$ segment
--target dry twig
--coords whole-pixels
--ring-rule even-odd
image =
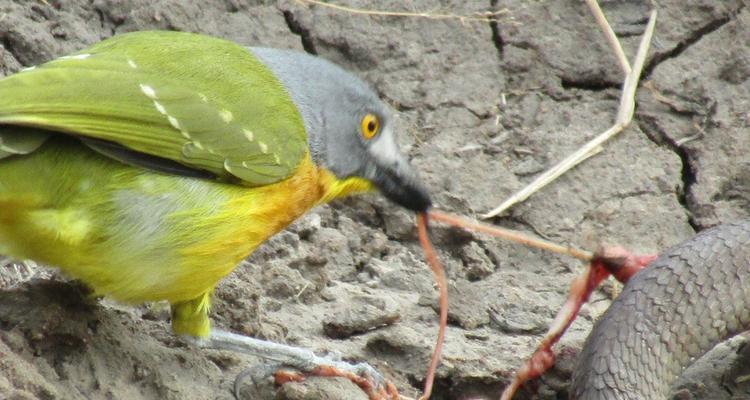
[[[596,0],[585,0],[604,35],[616,57],[626,78],[631,72],[631,67],[628,60],[614,31],[610,26]]]
[[[601,150],[600,146],[609,139],[622,131],[631,122],[635,105],[635,94],[645,60],[652,39],[657,13],[654,9],[650,16],[649,21],[641,41],[632,69],[625,79],[616,120],[614,125],[586,144],[562,161],[541,175],[530,184],[514,194],[493,210],[483,215],[482,218],[490,218],[498,215],[512,206],[522,201],[578,164]],[[598,21],[603,21],[601,26],[608,39],[612,28],[605,29],[604,26],[609,27],[597,4],[592,10]],[[615,45],[609,42],[616,54],[622,51],[619,43]],[[620,61],[621,67],[627,64]]]
[[[378,10],[361,9],[333,4],[317,0],[295,0],[300,3],[306,3],[320,6],[354,14],[377,16],[406,17],[431,19],[438,20],[454,19],[463,22],[501,22],[500,16],[510,13],[507,8],[494,11],[480,12],[469,15],[446,14],[425,12],[406,12]]]

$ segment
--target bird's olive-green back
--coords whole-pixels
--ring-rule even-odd
[[[253,186],[276,182],[292,174],[307,150],[306,132],[301,117],[290,97],[271,71],[246,49],[229,41],[188,33],[151,31],[125,34],[100,42],[85,50],[18,73],[0,80],[0,124],[29,126],[117,143],[132,150],[175,161],[192,168],[208,171],[222,178]],[[37,130],[13,130],[0,128],[0,158],[9,153],[28,153],[44,140],[45,133]]]

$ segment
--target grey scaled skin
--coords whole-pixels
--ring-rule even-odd
[[[665,252],[645,269],[631,278],[620,295],[594,327],[580,355],[570,391],[570,398],[578,400],[650,400],[665,399],[672,383],[694,359],[698,358],[718,343],[750,328],[750,220],[722,225],[702,232],[695,237]]]

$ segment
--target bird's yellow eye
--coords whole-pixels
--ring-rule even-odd
[[[362,119],[361,122],[361,132],[364,138],[369,140],[376,136],[380,129],[380,120],[376,115],[367,113]]]

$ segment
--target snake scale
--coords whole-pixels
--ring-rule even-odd
[[[722,341],[750,328],[750,220],[722,225],[703,231],[691,239],[666,251],[645,269],[630,279],[620,295],[596,324],[585,344],[574,372],[570,395],[573,400],[607,400],[664,399],[668,395],[671,384],[690,363]]]

